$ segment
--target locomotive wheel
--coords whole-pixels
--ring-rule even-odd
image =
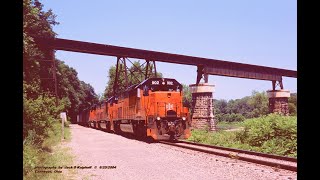
[[[144,123],[138,123],[137,125],[136,123],[135,133],[136,137],[139,137],[137,138],[142,139],[146,137],[146,131],[144,127]]]
[[[114,122],[114,130],[116,134],[120,134],[121,132],[120,128],[120,124],[118,122]]]
[[[109,132],[111,131],[111,126],[110,121],[107,121],[106,124],[106,131]]]

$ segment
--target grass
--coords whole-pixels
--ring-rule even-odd
[[[238,140],[237,136],[237,132],[218,131],[216,132],[208,132],[204,130],[192,130],[192,135],[187,141],[195,142],[200,143],[212,145],[222,146],[223,147],[234,148],[253,151],[262,152],[260,148],[252,146],[248,144],[242,143]]]
[[[64,147],[63,144],[64,142],[61,142],[61,123],[56,123],[52,129],[54,129],[48,132],[48,136],[43,142],[40,148],[36,145],[32,143],[25,143],[23,152],[24,162],[24,180],[28,180],[57,179],[70,179],[74,176],[76,172],[72,170],[62,169],[56,169],[63,172],[61,173],[55,173],[53,169],[51,173],[36,173],[35,167],[59,167],[69,166],[73,164],[73,156],[71,155],[70,148]],[[65,143],[71,140],[71,133],[69,128],[65,126]],[[46,170],[44,169],[36,169],[39,170]]]
[[[193,130],[192,132],[192,136],[186,141],[188,141],[207,144],[220,146],[227,147],[243,149],[252,150],[257,150],[253,147],[248,146],[250,145],[243,144],[239,141],[237,139],[236,132],[217,131],[218,132],[208,132],[204,130]]]
[[[218,130],[225,130],[234,129],[238,128],[243,127],[243,122],[227,122],[221,121],[223,122],[218,122],[217,125]]]

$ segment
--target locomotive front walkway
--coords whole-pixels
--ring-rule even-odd
[[[269,167],[244,162],[237,160],[203,153],[171,146],[155,143],[150,144],[136,140],[130,139],[117,135],[104,132],[97,130],[84,127],[77,125],[71,125],[72,140],[66,145],[72,149],[72,152],[75,157],[73,166],[78,166],[85,169],[76,169],[75,179],[154,179],[213,179],[217,180],[222,179],[264,179],[296,179],[296,173],[290,171],[280,170]],[[115,166],[116,168],[110,167]]]

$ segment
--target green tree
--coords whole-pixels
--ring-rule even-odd
[[[64,105],[56,107],[51,93],[47,92],[48,88],[43,86],[45,84],[43,79],[43,71],[49,71],[47,65],[42,61],[49,57],[49,52],[47,49],[39,47],[35,36],[44,37],[54,37],[55,35],[51,27],[58,24],[55,20],[55,16],[50,9],[46,12],[42,10],[43,5],[39,1],[23,0],[23,77],[23,120],[24,124],[23,129],[23,138],[25,139],[28,135],[30,133],[36,134],[34,139],[40,142],[46,135],[47,130],[51,128],[53,119],[57,117],[57,111],[63,109]]]
[[[291,93],[289,98],[288,101],[290,103],[295,104],[293,105],[297,106],[297,93]]]
[[[289,111],[290,115],[296,115],[297,113],[297,93],[291,93],[289,98],[288,101]]]
[[[188,107],[189,108],[189,112],[192,107],[192,95],[190,91],[190,89],[188,85],[182,84],[183,88],[183,98],[182,102],[183,100],[183,105],[184,107]]]
[[[47,80],[39,79],[44,77],[50,70],[50,63],[43,61],[49,59],[49,53],[48,49],[38,46],[37,40],[34,36],[43,37],[53,37],[57,34],[53,33],[52,26],[59,24],[55,20],[55,15],[53,14],[51,9],[46,12],[42,10],[43,6],[38,0],[23,0],[23,56],[23,79],[25,83],[30,84],[34,84],[34,86],[38,86],[40,91],[49,89],[43,85],[48,84]],[[31,94],[27,91],[24,91],[28,97],[33,96],[31,97],[36,98],[37,94]]]
[[[261,92],[253,91],[252,95],[251,96],[247,96],[243,98],[234,100],[232,99],[228,101],[224,100],[214,100],[214,111],[216,117],[218,121],[225,121],[229,122],[236,121],[241,121],[246,118],[250,118],[257,117],[268,114],[269,113],[268,104],[268,99],[265,92]]]
[[[214,107],[215,113],[213,114],[223,114],[227,113],[227,109],[228,103],[227,101],[223,99],[221,100],[214,99]]]
[[[23,164],[24,176],[34,170],[34,166],[48,163],[42,154],[46,154],[45,148],[51,140],[49,137],[57,137],[60,132],[59,115],[61,111],[67,111],[72,118],[82,109],[90,106],[97,99],[93,89],[90,85],[80,81],[77,76],[77,72],[60,61],[56,59],[57,65],[57,70],[52,68],[52,62],[46,61],[51,59],[52,50],[39,42],[39,37],[54,38],[56,34],[52,31],[52,26],[58,24],[55,20],[55,16],[51,10],[43,11],[43,5],[37,0],[23,0],[23,90]],[[57,74],[57,78],[59,97],[59,103],[56,105],[56,98],[54,93],[55,87],[51,79],[52,74],[55,70]]]
[[[85,109],[89,109],[92,105],[98,103],[98,98],[94,91],[93,87],[91,85],[79,80],[77,76],[77,73],[75,69],[71,68],[65,64],[64,63],[63,61],[57,60],[57,68],[58,70],[57,75],[58,87],[59,97],[61,98],[66,97],[68,102],[70,103],[70,106],[66,108],[69,117],[71,118],[72,122],[76,122],[76,117],[79,113],[81,111]]]
[[[260,93],[256,91],[254,91],[253,90],[252,95],[248,101],[248,104],[253,107],[253,109],[250,114],[250,116],[254,117],[258,117],[263,115],[267,115],[269,113],[268,102],[268,98],[265,92],[262,92]]]

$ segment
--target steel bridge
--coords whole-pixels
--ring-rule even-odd
[[[37,42],[39,42],[41,46],[54,50],[59,50],[92,54],[100,55],[113,56],[117,57],[117,69],[116,75],[118,75],[118,65],[121,59],[124,63],[126,58],[146,59],[148,69],[149,63],[152,61],[155,69],[155,61],[179,64],[197,66],[197,75],[196,84],[199,84],[202,77],[207,84],[208,80],[208,75],[213,75],[243,78],[261,80],[267,80],[272,82],[273,91],[278,86],[283,89],[282,77],[288,77],[297,78],[297,71],[270,67],[232,62],[221,60],[198,57],[176,54],[161,52],[139,49],[124,47],[110,45],[79,41],[57,38],[41,38],[37,37]],[[52,50],[52,60],[54,60],[54,53]],[[117,85],[115,81],[114,88],[114,92]],[[146,73],[145,78],[147,78],[148,71]]]

